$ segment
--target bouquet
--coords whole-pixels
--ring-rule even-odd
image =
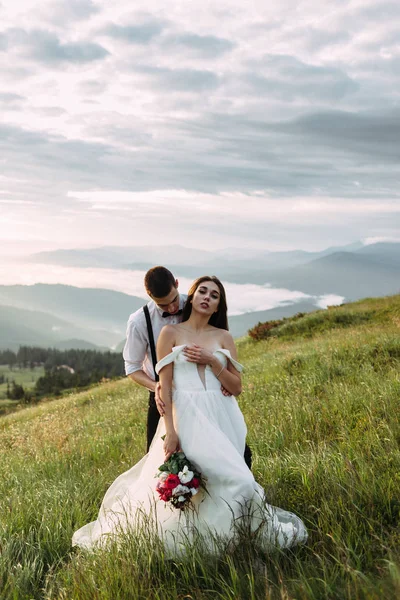
[[[205,479],[192,465],[183,452],[178,452],[171,455],[169,459],[159,467],[159,471],[156,475],[158,481],[156,488],[161,500],[168,502],[174,507],[183,510],[187,508],[194,508],[191,504],[191,499],[199,492],[199,488],[203,488],[206,492]]]

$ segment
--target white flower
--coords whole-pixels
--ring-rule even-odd
[[[188,493],[190,490],[187,486],[181,485],[177,485],[172,491],[172,495],[175,496]]]
[[[183,496],[179,496],[178,499],[179,502],[183,502],[185,501],[185,497]]]
[[[169,474],[170,473],[163,471],[165,472],[160,472],[158,473],[158,477],[161,482],[164,482],[167,478]]]
[[[190,491],[193,497],[195,495],[198,493],[198,489],[196,488],[190,488]]]
[[[192,479],[194,475],[194,473],[188,469],[187,465],[185,465],[182,471],[178,473],[178,476],[180,480],[183,484],[189,483]]]

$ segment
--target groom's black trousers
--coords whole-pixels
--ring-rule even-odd
[[[155,396],[154,392],[150,392],[149,397],[148,408],[147,431],[147,452],[149,449],[152,441],[156,431],[158,424],[160,416],[155,402]],[[247,466],[251,471],[252,461],[252,453],[250,447],[246,444],[245,448],[244,457]]]
[[[150,391],[149,396],[148,408],[147,429],[147,452],[148,452],[152,441],[156,432],[156,431],[160,417],[155,401],[155,393]]]

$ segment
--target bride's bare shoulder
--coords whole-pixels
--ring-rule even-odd
[[[221,335],[222,347],[225,348],[231,348],[234,344],[234,340],[230,332],[226,330],[219,330],[222,332]]]
[[[233,341],[232,335],[227,330],[211,326],[213,328],[209,331],[223,344],[225,342],[230,343],[234,342]]]
[[[158,339],[167,340],[173,339],[176,337],[177,331],[177,325],[172,324],[168,324],[164,326],[163,326],[159,335]]]

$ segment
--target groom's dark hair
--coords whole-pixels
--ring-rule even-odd
[[[168,295],[173,287],[176,287],[176,280],[171,272],[163,266],[155,266],[147,271],[144,280],[145,289],[151,297],[162,298]]]
[[[191,315],[192,307],[192,299],[198,287],[203,283],[207,281],[213,282],[218,286],[220,294],[220,299],[217,311],[211,316],[208,322],[209,324],[221,329],[229,330],[227,312],[227,305],[225,289],[221,281],[215,276],[209,276],[205,275],[195,280],[189,290],[187,299],[182,314],[182,322],[187,321]]]

